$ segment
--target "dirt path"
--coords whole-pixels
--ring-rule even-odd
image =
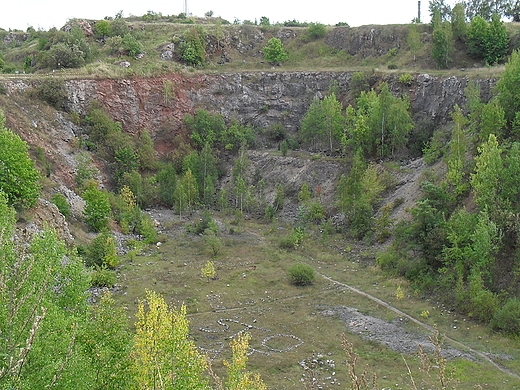
[[[394,312],[400,316],[408,319],[423,328],[433,333],[436,330],[431,326],[422,322],[392,306],[384,301],[369,294],[356,288],[341,282],[335,280],[330,277],[320,273],[318,275],[331,282],[348,289],[355,293],[365,297]],[[519,375],[500,365],[495,362],[485,354],[470,347],[445,335],[445,339],[458,347],[470,352],[471,353],[488,362],[501,371],[518,379],[520,379],[520,375]]]

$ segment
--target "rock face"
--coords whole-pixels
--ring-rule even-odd
[[[124,130],[133,133],[147,128],[156,140],[167,142],[172,135],[180,131],[184,115],[201,107],[221,114],[228,120],[234,117],[242,123],[264,128],[275,123],[282,123],[288,131],[297,131],[299,123],[314,97],[322,98],[333,82],[337,85],[338,97],[345,105],[350,103],[351,72],[246,72],[240,73],[186,77],[176,74],[146,79],[98,80],[67,80],[68,97],[67,110],[86,114],[92,101],[96,99],[106,107],[114,120],[121,122]],[[383,78],[376,74],[370,76],[375,89],[383,81],[389,82],[390,89],[396,96],[409,95],[413,119],[427,119],[439,124],[448,121],[455,104],[464,107],[466,99],[464,93],[470,79],[466,77],[436,77],[426,74],[416,74],[410,87],[400,83],[398,74]],[[496,80],[490,79],[474,80],[480,87],[483,100],[488,100]],[[173,93],[164,93],[170,87]]]

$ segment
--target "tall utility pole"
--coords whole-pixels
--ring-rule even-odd
[[[184,0],[184,13],[187,17],[188,15],[188,0]]]
[[[421,2],[422,1],[418,0],[418,16],[417,20],[419,24],[421,21]]]

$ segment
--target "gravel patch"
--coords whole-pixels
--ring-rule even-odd
[[[339,307],[329,308],[320,313],[323,315],[329,315],[332,309],[344,323],[348,331],[351,333],[359,335],[364,339],[377,342],[389,348],[394,351],[409,354],[413,354],[417,352],[419,345],[421,345],[425,351],[433,352],[435,347],[426,335],[409,331],[405,326],[407,319],[401,318],[391,322],[385,321],[378,318],[363,314],[354,308],[337,306]],[[471,354],[446,346],[441,353],[446,359],[463,358],[470,360],[474,360]]]

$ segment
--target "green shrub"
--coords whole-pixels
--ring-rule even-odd
[[[262,49],[263,51],[265,60],[271,63],[278,63],[286,61],[288,59],[288,55],[280,39],[276,38],[271,38],[268,42],[267,46]]]
[[[97,287],[111,287],[115,285],[117,281],[117,277],[115,271],[105,268],[97,267],[91,274],[91,282],[92,286]]]
[[[70,207],[68,202],[64,195],[60,193],[57,193],[52,196],[51,201],[52,203],[56,205],[61,214],[62,214],[67,218],[70,214]]]
[[[287,136],[286,130],[282,124],[280,123],[276,123],[267,127],[264,131],[264,132],[269,140],[272,141],[277,142],[285,140]],[[267,105],[266,108],[268,108]]]
[[[316,201],[310,203],[307,212],[306,216],[306,220],[310,221],[311,222],[319,222],[323,221],[326,217],[326,211],[324,207],[321,203],[320,203]]]
[[[61,109],[67,97],[67,91],[63,80],[55,79],[45,79],[39,86],[36,90],[36,93],[39,98],[57,109]]]
[[[520,336],[520,299],[516,298],[510,298],[504,306],[503,306],[496,312],[491,321],[491,325],[495,330],[502,331],[508,334],[516,336]]]
[[[305,37],[309,40],[318,39],[324,37],[326,34],[326,29],[324,24],[318,23],[310,23],[305,33]]]
[[[105,268],[113,268],[118,265],[118,261],[116,249],[116,242],[114,237],[109,232],[102,232],[96,237],[86,249],[87,261],[87,265]]]
[[[399,82],[407,86],[411,86],[413,80],[413,76],[411,74],[407,73],[403,74],[399,77]]]
[[[282,237],[279,242],[279,247],[282,249],[290,250],[294,249],[294,244],[292,238],[289,236],[284,236],[286,237]]]
[[[288,272],[288,276],[291,283],[295,285],[302,286],[309,285],[313,283],[315,279],[315,274],[313,268],[306,264],[300,263],[296,263],[289,267]]]
[[[288,150],[288,144],[286,140],[285,140],[281,142],[280,146],[280,150],[282,154],[283,157],[287,156]]]
[[[274,218],[276,215],[276,211],[273,206],[270,205],[266,207],[264,214],[264,218],[269,222],[271,222]]]
[[[141,43],[132,35],[130,33],[126,33],[123,38],[122,44],[124,48],[124,49],[128,51],[128,55],[135,58],[137,54],[141,53],[143,51],[143,47]]]

